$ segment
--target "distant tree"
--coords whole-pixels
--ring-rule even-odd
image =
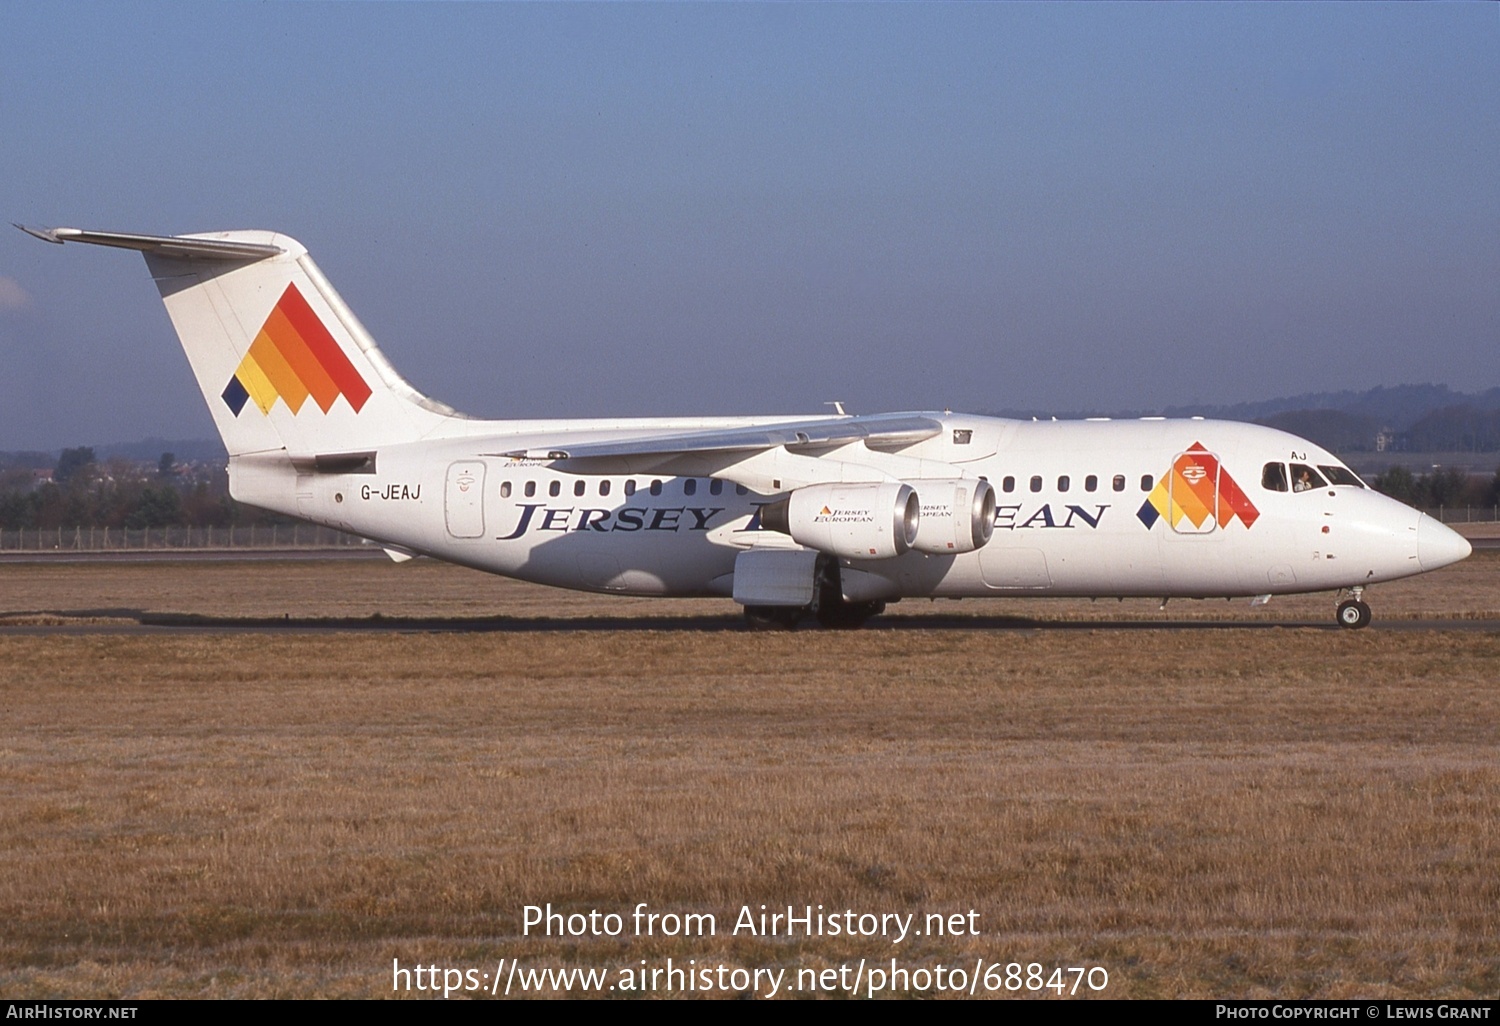
[[[32,495],[19,490],[0,492],[0,528],[12,530],[25,527],[34,527],[36,519],[36,502]]]
[[[79,447],[63,450],[53,471],[53,479],[60,485],[65,485],[81,476],[85,477],[96,461],[94,450],[90,447]]]
[[[1374,478],[1373,487],[1378,491],[1399,501],[1415,505],[1418,499],[1415,477],[1406,466],[1396,465],[1390,467]]]
[[[176,476],[178,472],[175,461],[175,454],[171,452],[163,452],[158,460],[157,471],[157,476],[162,479],[170,479]]]
[[[1426,478],[1426,505],[1431,506],[1456,506],[1464,504],[1465,493],[1468,489],[1468,475],[1463,471],[1456,468],[1439,468]]]
[[[180,494],[173,488],[167,486],[159,488],[147,487],[142,490],[134,506],[124,519],[124,526],[131,529],[157,527],[180,524],[182,520],[182,506]]]
[[[199,481],[183,494],[183,511],[186,522],[195,527],[221,527],[231,525],[233,514],[228,496],[214,493],[205,482]]]

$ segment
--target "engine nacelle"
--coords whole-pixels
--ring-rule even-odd
[[[880,559],[898,556],[909,550],[917,536],[921,506],[916,493],[908,484],[894,483],[822,484],[797,489],[786,499],[761,507],[762,527],[790,535],[798,543],[829,554],[858,559]]]
[[[979,479],[954,479],[950,480],[923,480],[915,482],[920,500],[920,517],[919,530],[912,547],[921,552],[932,554],[954,554],[970,552],[985,545],[993,535],[996,513],[996,492],[988,481]]]

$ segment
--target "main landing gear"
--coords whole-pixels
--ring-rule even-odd
[[[1336,611],[1336,620],[1339,626],[1348,629],[1363,629],[1371,623],[1372,617],[1371,608],[1362,600],[1363,586],[1355,586],[1351,589],[1351,598],[1340,603]]]
[[[882,602],[849,603],[839,599],[833,602],[820,603],[815,611],[807,607],[745,606],[744,613],[747,624],[755,630],[793,630],[802,618],[811,613],[821,627],[828,629],[856,629],[864,625],[866,620],[883,612],[886,605]]]
[[[807,606],[744,606],[744,613],[749,627],[759,630],[792,630],[804,616],[810,615],[825,629],[858,629],[869,619],[882,613],[886,607],[885,601],[850,602],[843,599],[838,562],[835,558],[823,556],[818,559],[813,602]]]
[[[793,630],[805,611],[807,607],[795,606],[744,606],[744,614],[748,625],[754,630]]]

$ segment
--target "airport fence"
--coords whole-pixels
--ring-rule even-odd
[[[1500,505],[1494,506],[1440,506],[1434,509],[1430,508],[1423,511],[1446,524],[1481,523],[1492,523],[1500,521]]]
[[[45,528],[0,529],[0,552],[132,552],[148,550],[306,550],[351,548],[366,544],[363,538],[334,529],[305,523],[230,527],[198,527],[174,526],[139,529],[85,526]]]

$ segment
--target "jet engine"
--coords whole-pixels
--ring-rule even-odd
[[[931,554],[954,554],[970,552],[983,546],[990,540],[995,529],[996,497],[994,488],[988,481],[980,479],[954,479],[950,480],[922,480],[916,482],[920,498],[920,522],[918,534],[912,546],[916,550]]]
[[[867,559],[892,558],[908,551],[917,537],[921,504],[912,486],[896,482],[879,483],[827,484],[798,488],[785,499],[762,507],[762,527],[790,535],[795,541],[816,550],[848,558]]]

